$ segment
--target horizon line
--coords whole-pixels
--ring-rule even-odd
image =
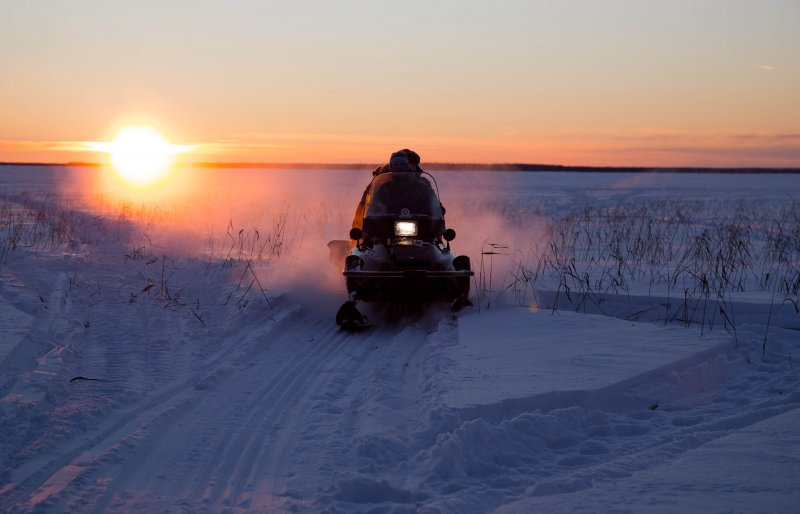
[[[474,171],[637,171],[643,172],[672,171],[705,171],[738,172],[751,171],[791,173],[800,173],[800,167],[740,166],[649,166],[579,165],[573,166],[561,164],[521,163],[429,162],[422,169]],[[375,163],[319,163],[297,162],[256,162],[213,161],[209,162],[188,162],[183,165],[205,168],[215,168],[230,169],[234,168],[307,169],[319,168],[328,169],[371,169],[375,167]],[[0,166],[84,167],[103,167],[105,163],[94,161],[79,161],[57,162],[0,161]]]

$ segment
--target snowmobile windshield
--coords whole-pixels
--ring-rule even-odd
[[[429,180],[420,173],[412,172],[396,172],[392,173],[383,173],[375,177],[372,182],[367,202],[365,217],[376,217],[395,216],[402,217],[423,216],[433,219],[443,219],[443,214],[440,202],[433,186]]]

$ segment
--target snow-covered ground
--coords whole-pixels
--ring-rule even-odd
[[[460,233],[453,246],[471,255],[476,268],[475,306],[455,316],[444,310],[388,317],[380,306],[369,311],[376,323],[363,333],[349,334],[338,331],[332,317],[344,297],[341,276],[327,260],[326,240],[341,238],[367,177],[367,171],[190,170],[191,187],[169,194],[123,195],[102,180],[103,169],[0,168],[0,512],[798,512],[800,497],[800,319],[791,281],[798,262],[797,217],[789,215],[800,201],[800,175],[765,175],[437,173],[450,224]],[[752,256],[753,273],[736,276],[704,264],[692,267],[676,253],[667,264],[617,260],[629,269],[613,273],[580,247],[563,260],[547,246],[572,226],[593,237],[600,233],[569,216],[592,209],[592,216],[618,206],[653,208],[668,226],[713,227],[722,219],[753,228],[727,241],[751,241],[748,253],[781,241],[780,250]],[[779,221],[781,235],[759,229]],[[601,226],[603,234],[621,225],[614,220]],[[737,219],[763,212],[775,219]],[[676,208],[688,211],[674,218],[661,215]],[[663,238],[679,242],[682,235],[670,232]]]

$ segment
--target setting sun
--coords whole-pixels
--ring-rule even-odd
[[[123,180],[132,185],[143,186],[156,182],[168,172],[174,161],[176,154],[186,151],[186,147],[169,143],[156,129],[143,125],[132,125],[124,128],[119,131],[112,142],[93,144],[95,149],[108,153],[114,170]]]
[[[135,184],[146,184],[154,181],[164,174],[171,164],[174,153],[171,147],[164,137],[154,129],[144,126],[131,126],[119,131],[112,144],[111,157],[114,168],[125,180]]]

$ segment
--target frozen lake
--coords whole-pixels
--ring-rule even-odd
[[[449,225],[470,235],[472,247],[489,238],[508,240],[508,236],[498,233],[533,219],[536,224],[581,212],[588,207],[598,209],[620,205],[649,207],[667,206],[692,210],[696,218],[729,218],[737,216],[737,208],[756,209],[775,216],[798,207],[800,196],[800,174],[627,173],[555,172],[462,172],[449,170],[434,172],[443,202],[447,208]],[[346,235],[352,215],[361,193],[371,178],[370,170],[298,169],[235,169],[181,168],[174,172],[170,184],[158,190],[133,191],[110,178],[114,174],[102,167],[25,167],[3,166],[0,170],[0,191],[6,194],[25,192],[38,196],[54,195],[80,206],[110,215],[118,214],[120,207],[150,209],[162,215],[203,232],[224,230],[230,222],[237,228],[258,226],[279,213],[305,217],[330,238],[340,238]]]
[[[433,171],[445,200],[485,196],[506,200],[523,199],[549,207],[570,202],[576,206],[589,201],[629,198],[649,199],[665,196],[703,201],[708,199],[727,200],[797,200],[800,187],[800,174],[776,173],[670,173],[530,172],[506,172],[454,171]],[[292,185],[297,192],[309,186],[312,191],[325,187],[333,196],[345,195],[356,200],[371,177],[369,169],[350,170],[334,169],[278,169],[182,168],[176,174],[189,185],[187,194],[206,186],[217,188],[226,183],[236,191],[281,184]],[[67,195],[82,195],[108,192],[114,189],[100,177],[110,172],[102,167],[28,166],[1,166],[0,171],[0,189],[4,192],[60,193]]]

